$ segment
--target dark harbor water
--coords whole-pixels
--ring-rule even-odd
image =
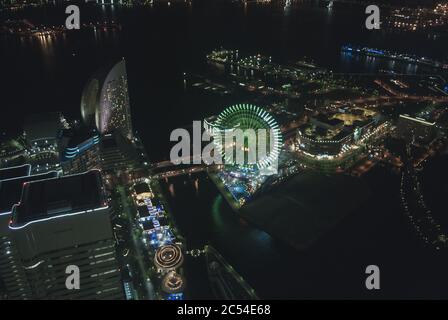
[[[310,248],[304,252],[299,252],[274,239],[264,232],[249,225],[236,214],[232,210],[205,174],[172,178],[162,184],[179,226],[185,234],[188,248],[197,248],[210,243],[221,252],[250,285],[254,287],[260,297],[273,299],[312,298],[435,298],[446,297],[448,293],[446,287],[448,279],[445,272],[448,263],[446,253],[436,252],[423,246],[415,236],[399,205],[398,190],[399,177],[391,174],[385,168],[375,168],[365,179],[373,191],[373,197],[367,204],[351,214]],[[382,286],[380,291],[370,292],[364,288],[365,267],[371,264],[380,265]],[[198,288],[193,289],[193,297],[201,298],[207,287],[202,274],[204,270],[198,266],[198,272],[192,272],[191,277],[197,281]]]
[[[84,30],[52,38],[20,38],[0,37],[1,105],[0,128],[7,131],[18,127],[28,113],[58,110],[73,118],[80,117],[79,106],[83,87],[92,73],[101,66],[125,57],[127,65],[133,123],[142,138],[152,161],[169,158],[169,135],[172,130],[221,111],[228,103],[237,102],[238,96],[227,99],[185,90],[183,72],[200,74],[206,71],[205,54],[218,47],[237,48],[248,54],[261,53],[272,56],[278,62],[295,61],[307,56],[322,66],[338,72],[372,72],[386,66],[375,59],[357,59],[339,54],[341,46],[348,43],[423,55],[436,59],[447,58],[447,39],[369,32],[364,29],[364,7],[334,6],[333,10],[308,2],[285,11],[282,6],[225,4],[219,2],[195,1],[191,7],[184,4],[160,5],[149,8],[92,7],[81,9],[81,19],[92,20],[102,18],[118,20],[122,25],[122,31]],[[189,249],[211,243],[255,289],[261,298],[310,298],[315,297],[364,298],[403,298],[448,297],[448,264],[446,254],[434,252],[422,246],[414,236],[403,215],[398,201],[398,177],[381,168],[377,168],[366,178],[374,193],[369,204],[350,215],[308,251],[300,253],[280,243],[262,231],[252,227],[234,213],[205,174],[174,178],[162,183],[180,229],[184,233]],[[32,16],[35,23],[46,22],[62,25],[66,16],[61,8],[49,8],[16,15]],[[382,272],[382,289],[376,293],[365,290],[365,266],[378,264]],[[193,289],[193,297],[206,297],[207,289],[201,289],[201,277],[196,273],[192,278],[198,281],[198,288]],[[405,71],[418,72],[414,66],[403,66]]]
[[[370,32],[364,28],[365,15],[363,6],[344,6],[336,5],[330,10],[316,2],[306,1],[286,10],[281,5],[239,4],[197,0],[191,5],[173,2],[171,6],[160,4],[150,7],[129,8],[81,6],[81,22],[112,20],[121,22],[122,30],[91,30],[71,31],[60,36],[19,38],[0,36],[0,65],[3,115],[0,120],[2,128],[16,128],[26,114],[49,110],[60,110],[72,117],[80,117],[79,107],[83,86],[95,70],[122,57],[126,57],[134,125],[144,139],[153,160],[167,157],[169,149],[168,143],[171,130],[222,110],[227,102],[219,98],[193,94],[184,90],[183,73],[201,73],[205,71],[205,54],[218,47],[239,48],[242,54],[260,53],[272,56],[274,61],[281,62],[295,61],[307,57],[324,67],[337,72],[370,72],[390,66],[388,62],[381,62],[374,58],[362,59],[340,54],[340,47],[345,44],[362,45],[422,55],[437,59],[446,59],[447,53],[446,38],[429,38],[423,35],[388,34],[383,32]],[[43,9],[31,9],[8,16],[4,11],[0,15],[0,22],[10,18],[19,19],[25,17],[33,24],[62,25],[65,21],[64,7],[51,7]],[[399,66],[397,71],[417,72],[419,68],[409,65]]]

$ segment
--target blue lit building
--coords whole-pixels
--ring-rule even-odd
[[[126,138],[118,131],[109,134],[99,135],[95,130],[95,134],[91,132],[86,135],[80,135],[72,138],[62,154],[61,161],[62,167],[64,174],[82,173],[94,169],[100,169],[104,171],[110,171],[126,169],[134,166],[140,160],[137,152],[133,146],[131,141]]]
[[[92,169],[100,169],[100,153],[99,148],[100,138],[98,134],[94,134],[94,135],[87,138],[82,139],[76,138],[72,139],[69,144],[66,148],[62,155],[61,159],[62,169],[65,174],[69,174],[85,172]]]
[[[83,142],[79,145],[72,147],[67,147],[63,156],[63,161],[65,160],[69,160],[73,159],[82,154],[90,148],[99,143],[99,139],[100,139],[98,135],[93,136],[95,137],[90,138]]]

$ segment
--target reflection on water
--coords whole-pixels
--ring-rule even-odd
[[[56,37],[58,36],[46,35],[41,35],[36,37],[40,45],[44,58],[47,64],[50,60],[48,59],[54,57],[54,44],[57,38]]]
[[[196,196],[200,195],[199,194],[199,180],[197,177],[194,182],[194,184],[196,192]]]
[[[169,191],[172,197],[175,197],[174,185],[172,184],[173,183],[169,184]]]
[[[422,72],[428,72],[428,70],[420,70],[419,66],[416,64],[405,63],[400,61],[392,60],[378,57],[370,56],[355,55],[349,52],[341,52],[341,64],[344,69],[351,70],[349,69],[361,70],[365,73],[376,73],[380,70],[385,70],[392,71],[397,73],[413,75],[417,74],[421,71]]]
[[[286,0],[285,3],[284,8],[284,12],[285,16],[288,16],[290,12],[291,8],[291,0]]]
[[[269,266],[275,265],[285,248],[274,240],[266,233],[251,226],[234,212],[227,203],[205,173],[201,173],[196,175],[175,177],[161,183],[176,221],[181,231],[185,235],[188,249],[200,248],[209,243],[213,245],[233,266],[239,272],[252,284],[261,283],[265,285],[264,278],[273,276],[272,272],[276,271]],[[294,263],[290,262],[293,268]]]
[[[212,211],[213,222],[216,226],[217,227],[223,226],[223,219],[222,221],[221,215],[220,208],[222,204],[223,198],[221,195],[217,195],[219,196],[216,196],[214,201],[213,202]]]

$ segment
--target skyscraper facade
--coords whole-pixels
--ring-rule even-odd
[[[24,299],[123,299],[123,289],[115,252],[115,246],[110,219],[110,211],[105,198],[100,171],[94,170],[82,174],[34,181],[24,183],[20,202],[13,207],[8,236],[14,249],[8,252],[11,261],[5,271],[4,278],[11,279],[12,283],[7,289],[8,298]],[[70,288],[66,285],[69,268],[74,266],[79,269],[79,288]]]
[[[70,143],[66,148],[61,159],[61,163],[64,174],[69,174],[82,173],[94,169],[101,169],[101,162],[99,145],[100,141],[100,137],[98,135],[94,135],[78,143],[75,141]]]
[[[132,142],[125,138],[120,132],[116,131],[110,134],[105,134],[101,137],[96,135],[89,138],[77,145],[69,145],[66,149],[61,160],[64,174],[72,174],[85,172],[94,169],[100,169],[104,172],[133,168],[138,164],[139,156],[132,144]]]
[[[28,182],[52,178],[54,178],[58,175],[56,171],[49,172],[44,174],[30,175],[31,165],[24,165],[19,167],[0,169],[0,292],[8,292],[12,294],[7,298],[20,298],[20,289],[23,283],[17,280],[23,275],[23,270],[17,267],[18,263],[16,259],[17,255],[15,254],[16,250],[11,238],[11,231],[9,228],[9,223],[11,219],[13,206],[19,202],[21,197],[23,185]],[[18,296],[13,295],[17,292]]]
[[[32,166],[32,172],[33,174],[46,172],[60,169],[59,158],[59,137],[64,125],[64,119],[61,113],[55,112],[50,113],[32,114],[25,119],[24,128],[24,133],[28,147],[25,153],[27,160]]]
[[[96,127],[100,134],[110,133],[114,131],[118,131],[130,140],[133,136],[131,118],[126,67],[124,59],[114,65],[110,70],[97,72],[88,82],[84,89],[81,102],[81,112],[84,122],[88,125]]]

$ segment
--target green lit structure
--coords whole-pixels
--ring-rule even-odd
[[[250,104],[237,104],[227,108],[212,122],[204,120],[204,127],[213,138],[217,149],[222,155],[226,164],[237,165],[259,169],[267,168],[277,163],[282,143],[282,137],[279,126],[275,119],[267,112],[260,107]],[[245,164],[235,163],[235,158],[226,154],[226,147],[228,147],[231,142],[234,149],[242,148],[244,151]],[[225,141],[231,134],[236,132],[237,128],[245,135],[241,145],[234,141]],[[260,145],[260,132],[265,132],[266,152],[260,157],[258,153]],[[249,146],[256,146],[257,150],[256,155],[257,155],[255,163],[248,161]],[[252,129],[256,136],[249,134]]]

